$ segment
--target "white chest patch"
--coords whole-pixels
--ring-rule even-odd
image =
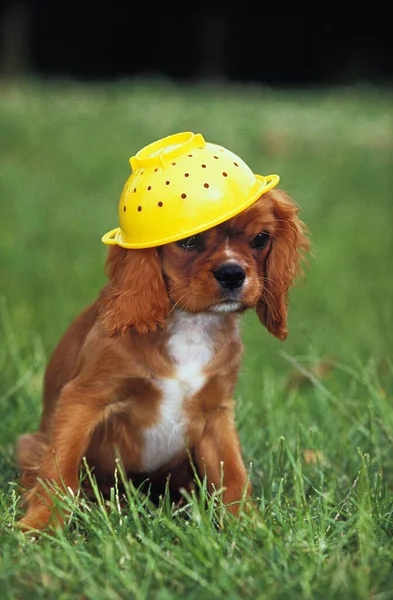
[[[187,419],[184,408],[184,402],[202,388],[205,382],[204,371],[212,357],[213,351],[212,331],[217,320],[217,315],[192,315],[187,313],[177,312],[168,326],[170,336],[168,344],[168,351],[175,365],[175,376],[171,378],[164,378],[157,381],[157,385],[161,388],[163,396],[161,403],[161,417],[159,423],[153,427],[144,430],[144,447],[142,463],[142,469],[147,472],[152,472],[169,462],[185,450],[186,446],[185,436],[187,427]]]

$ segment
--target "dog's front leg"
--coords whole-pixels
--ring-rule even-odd
[[[17,525],[24,530],[42,529],[50,523],[62,526],[62,516],[53,509],[53,496],[57,487],[63,490],[77,491],[78,485],[80,464],[88,446],[94,429],[102,418],[106,402],[94,389],[79,389],[75,382],[70,382],[64,388],[59,398],[58,405],[53,419],[48,449],[43,458],[38,475],[39,481],[29,493],[28,498],[28,509],[24,518]]]
[[[251,495],[251,487],[242,458],[239,438],[234,419],[232,407],[223,407],[215,410],[207,418],[203,434],[195,446],[194,453],[197,466],[200,476],[206,475],[210,492],[214,489],[218,490],[223,485],[223,500],[231,514],[238,515],[242,498]]]

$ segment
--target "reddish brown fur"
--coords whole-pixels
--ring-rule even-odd
[[[191,314],[209,313],[214,305],[223,302],[223,292],[211,273],[227,260],[229,247],[232,261],[242,263],[249,283],[240,291],[241,310],[255,307],[260,320],[273,335],[282,340],[287,336],[287,293],[300,269],[299,262],[308,245],[304,227],[298,217],[298,208],[284,193],[275,190],[268,193],[241,214],[204,233],[205,246],[202,252],[186,252],[174,243],[157,248],[136,251],[115,247],[110,248],[107,264],[108,282],[97,301],[84,311],[71,325],[52,355],[45,374],[42,421],[38,432],[22,436],[17,447],[22,483],[27,489],[28,511],[20,523],[23,529],[43,528],[50,522],[61,523],[61,517],[51,509],[52,499],[37,478],[77,491],[80,466],[84,455],[104,487],[115,469],[115,454],[119,452],[125,471],[137,482],[148,476],[151,481],[164,480],[170,474],[173,488],[190,486],[191,473],[186,454],[182,453],[156,472],[142,473],[143,431],[159,423],[162,391],[157,382],[176,376],[176,365],[168,350],[170,335],[168,324],[178,309]],[[233,396],[242,350],[237,327],[238,314],[223,311],[215,329],[211,331],[215,353],[204,371],[205,383],[197,392],[185,399],[184,408],[187,418],[186,441],[200,476],[206,475],[210,489],[224,485],[223,499],[232,513],[237,514],[240,500],[246,488],[251,494],[234,419]],[[271,240],[265,249],[257,251],[249,243],[261,231],[269,231]]]

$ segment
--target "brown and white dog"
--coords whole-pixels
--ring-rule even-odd
[[[287,293],[297,274],[301,272],[300,262],[309,245],[304,226],[298,216],[298,207],[281,190],[271,190],[237,216],[200,234],[155,248],[134,250],[114,246],[110,248],[106,266],[109,280],[97,300],[76,318],[60,341],[51,358],[45,374],[42,418],[39,431],[21,437],[17,446],[22,485],[27,491],[27,512],[19,525],[25,529],[39,529],[62,520],[52,508],[52,500],[43,481],[76,491],[79,485],[79,473],[83,457],[93,469],[100,486],[111,480],[116,466],[115,458],[119,453],[125,473],[133,480],[169,481],[169,488],[188,487],[193,476],[188,462],[190,456],[201,478],[206,477],[210,491],[223,485],[223,500],[231,513],[237,514],[243,493],[251,494],[234,418],[234,392],[242,351],[238,325],[239,315],[247,309],[255,308],[260,321],[279,340],[287,337]]]

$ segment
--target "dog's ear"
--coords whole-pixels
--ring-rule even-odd
[[[111,245],[106,263],[106,271],[109,278],[109,282],[104,289],[100,301],[101,317],[107,333],[110,336],[126,332],[129,327],[140,333],[147,333],[165,327],[170,308],[170,304],[162,272],[160,259],[155,248],[133,250]]]
[[[275,231],[272,243],[272,247],[267,259],[264,276],[264,289],[256,309],[259,319],[269,332],[282,341],[287,338],[288,289],[294,284],[296,276],[302,274],[301,262],[310,245],[306,233],[306,228],[298,216],[299,208],[282,190],[273,190],[267,193],[272,202],[275,221]]]

